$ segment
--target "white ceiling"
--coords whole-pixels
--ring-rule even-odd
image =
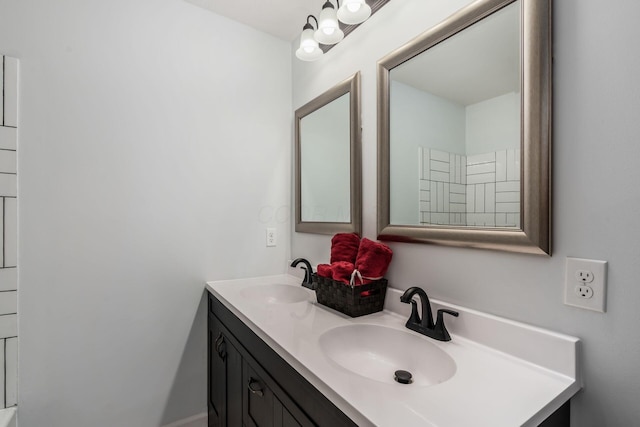
[[[518,92],[520,85],[520,70],[519,66],[520,48],[520,7],[517,1],[440,44],[435,46],[392,70],[390,78],[465,106],[511,92]]]
[[[302,30],[308,15],[312,14],[317,16],[322,8],[324,0],[184,0],[190,3],[217,13],[286,41],[291,41],[298,37]]]

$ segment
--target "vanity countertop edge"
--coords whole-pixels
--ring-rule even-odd
[[[577,338],[432,299],[432,308],[449,308],[460,312],[460,317],[447,319],[447,327],[453,339],[449,342],[432,342],[455,359],[457,371],[451,379],[436,385],[412,388],[399,384],[381,383],[347,371],[325,356],[319,344],[319,337],[328,330],[348,324],[374,324],[407,331],[404,325],[408,316],[409,305],[399,303],[400,290],[388,288],[384,311],[353,319],[317,303],[313,291],[308,290],[308,299],[296,303],[272,304],[249,297],[256,287],[273,284],[282,284],[299,287],[301,278],[288,274],[240,279],[209,281],[205,288],[279,355],[359,426],[408,426],[439,427],[477,425],[478,420],[490,420],[494,427],[537,426],[573,396],[582,386],[577,367],[579,342]]]

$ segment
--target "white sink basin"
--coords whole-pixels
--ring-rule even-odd
[[[398,384],[394,378],[394,373],[399,370],[409,371],[412,375],[412,383],[406,387],[423,387],[441,383],[452,377],[456,371],[456,364],[450,356],[427,338],[408,331],[403,331],[378,325],[360,324],[352,324],[331,329],[322,334],[319,340],[320,346],[326,356],[343,368],[363,377],[384,383]]]
[[[294,286],[286,284],[271,284],[267,285],[261,285],[253,286],[243,289],[240,293],[245,298],[269,304],[286,304],[295,303],[307,300],[311,297],[312,291],[306,289],[300,286]]]

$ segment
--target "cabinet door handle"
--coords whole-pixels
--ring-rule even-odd
[[[248,384],[248,388],[251,393],[261,397],[264,395],[263,389],[259,381],[255,380],[251,377]]]
[[[221,359],[224,360],[226,357],[226,350],[223,346],[227,347],[226,346],[224,341],[224,337],[222,333],[219,333],[219,335],[215,342],[215,347],[216,351]]]

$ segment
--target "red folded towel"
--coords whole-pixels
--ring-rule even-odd
[[[354,233],[339,233],[334,235],[331,241],[331,250],[330,263],[333,264],[334,262],[345,261],[352,263],[355,263],[360,243],[360,237]]]
[[[372,241],[364,237],[360,243],[359,249],[355,264],[355,268],[359,273],[362,278],[362,283],[366,284],[382,278],[387,270],[392,258],[392,250],[387,246],[381,243]],[[354,284],[359,284],[359,277]]]
[[[341,282],[348,284],[350,283],[351,276],[355,268],[353,263],[345,261],[339,261],[331,264],[331,266],[333,273],[333,277],[332,275],[333,280]]]
[[[328,264],[318,264],[317,268],[317,272],[318,276],[319,276],[332,279],[333,275],[332,266]]]

